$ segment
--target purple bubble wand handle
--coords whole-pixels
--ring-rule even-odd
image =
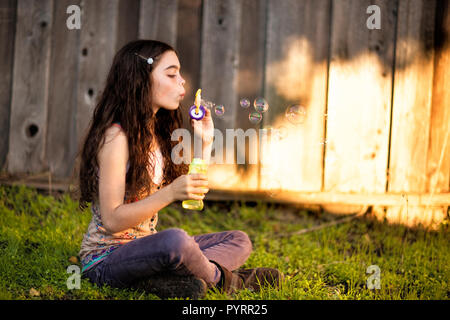
[[[205,116],[206,112],[204,106],[201,105],[201,89],[198,89],[195,96],[195,101],[193,106],[191,106],[189,113],[191,118],[195,120],[200,120]]]

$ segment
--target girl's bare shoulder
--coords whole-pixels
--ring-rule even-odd
[[[111,125],[105,132],[105,138],[104,143],[100,150],[100,157],[105,154],[107,157],[114,156],[118,156],[128,158],[128,140],[126,135],[122,128],[118,127],[119,126]]]
[[[116,143],[119,141],[123,143],[123,142],[127,142],[127,137],[124,130],[120,127],[116,125],[113,125],[106,129],[105,134],[105,144],[110,143],[116,141]]]

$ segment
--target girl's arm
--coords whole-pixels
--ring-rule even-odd
[[[172,203],[169,188],[165,187],[160,190],[141,200],[132,203],[124,204],[123,203],[116,207],[109,216],[108,223],[108,227],[105,220],[104,227],[112,233],[120,232],[133,227],[154,216],[158,211]]]
[[[99,169],[99,196],[100,212],[103,225],[108,232],[115,233],[120,232],[137,225],[153,216],[160,210],[170,204],[172,200],[167,188],[164,188],[139,201],[127,204],[123,203],[125,192],[126,170],[126,166],[128,159],[128,145],[127,138],[121,129],[114,126],[110,128],[106,131],[106,136],[105,143],[100,150],[98,155]]]
[[[99,196],[100,212],[103,225],[108,232],[117,233],[136,226],[146,220],[152,217],[160,210],[176,200],[194,199],[198,200],[204,197],[196,194],[208,192],[207,184],[207,178],[199,175],[183,175],[174,180],[172,183],[165,187],[141,200],[127,204],[123,203],[125,192],[126,168],[126,164],[128,160],[128,145],[127,138],[121,129],[114,126],[107,130],[105,143],[100,150],[98,155],[99,171]]]
[[[202,158],[208,165],[210,162],[211,155],[212,149],[212,141],[210,142],[203,142],[202,145]]]

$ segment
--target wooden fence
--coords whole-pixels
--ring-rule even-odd
[[[225,135],[226,129],[275,128],[281,133],[275,141],[246,141],[246,146],[232,147],[239,154],[257,152],[258,164],[217,164],[210,167],[211,198],[261,198],[324,207],[329,211],[352,212],[370,206],[375,215],[393,222],[436,226],[448,216],[450,169],[450,1],[431,0],[113,0],[1,0],[0,5],[0,70],[2,76],[0,80],[0,163],[7,174],[49,174],[53,181],[63,181],[72,174],[77,150],[105,81],[113,56],[128,41],[145,38],[166,41],[177,49],[186,83],[185,114],[197,88],[202,88],[205,98],[225,106],[225,115],[214,118],[215,126]],[[252,100],[264,96],[270,107],[259,124],[249,122],[249,109],[239,107],[240,98]],[[81,30],[69,30],[66,26],[68,5],[78,5],[81,9]],[[303,122],[294,124],[286,118],[285,111],[290,105],[303,105],[306,111]],[[381,29],[369,29],[367,8],[372,5],[380,7]]]

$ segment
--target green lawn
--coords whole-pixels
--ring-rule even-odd
[[[229,297],[211,290],[204,299],[442,299],[449,299],[450,257],[448,224],[443,224],[439,232],[428,232],[422,229],[408,229],[402,226],[393,226],[377,221],[369,216],[300,235],[285,234],[337,219],[334,215],[321,214],[279,205],[260,203],[237,203],[207,202],[202,212],[184,211],[177,203],[160,211],[158,230],[174,227],[182,228],[192,235],[196,234],[236,229],[244,230],[253,241],[254,251],[243,267],[267,266],[279,268],[286,276],[282,289],[267,288],[259,293],[243,290]],[[20,186],[0,186],[0,299],[159,299],[155,296],[144,292],[105,287],[99,288],[82,278],[80,289],[68,289],[66,283],[69,276],[66,269],[73,264],[69,259],[77,256],[82,238],[91,217],[89,209],[82,212],[77,208],[78,204],[66,194],[53,197],[44,195],[31,188]],[[366,283],[369,276],[366,271],[370,265],[377,265],[380,270],[380,289],[368,290]]]

